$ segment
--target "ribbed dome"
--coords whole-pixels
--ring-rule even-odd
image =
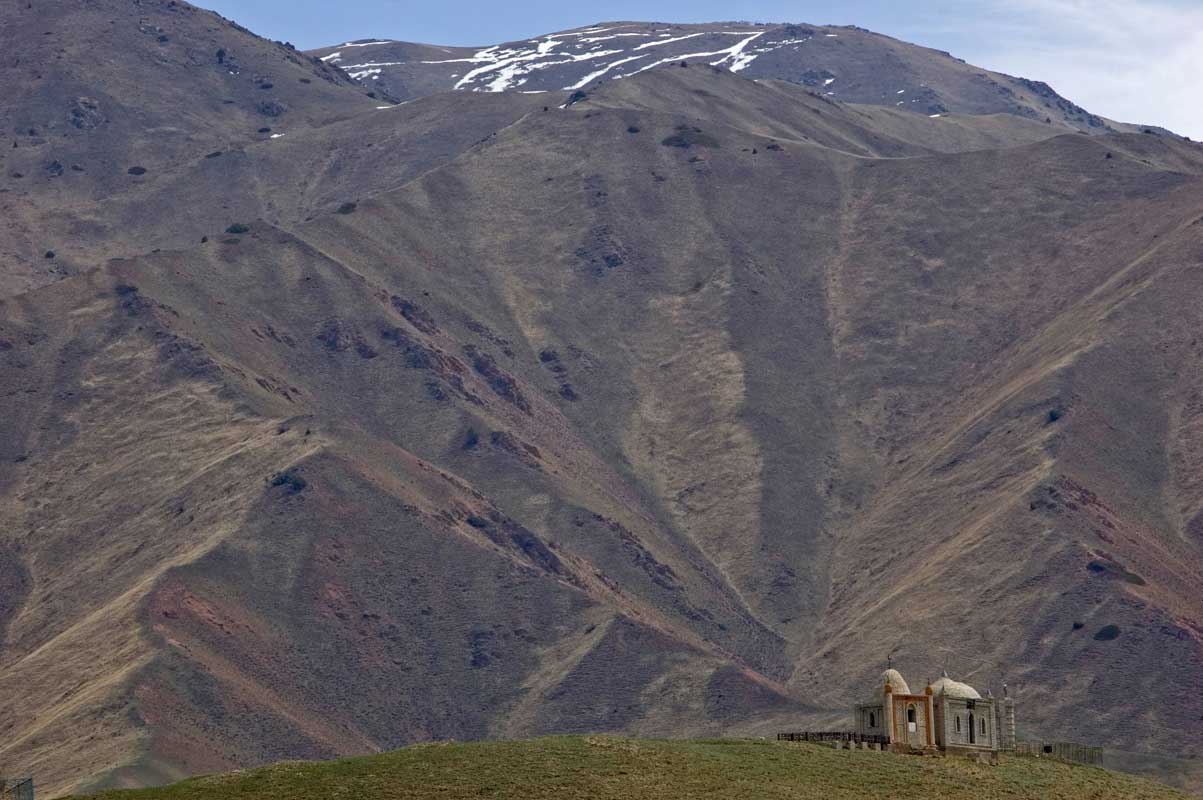
[[[950,698],[963,699],[981,699],[981,695],[971,686],[951,679],[946,672],[942,672],[941,677],[931,685],[934,696],[944,695]]]
[[[910,694],[911,691],[906,681],[903,677],[897,670],[891,668],[883,671],[874,695],[875,699],[880,700],[884,693],[884,688],[885,684],[889,683],[894,694]]]

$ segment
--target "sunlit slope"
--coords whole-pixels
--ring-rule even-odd
[[[962,759],[928,759],[884,753],[836,751],[814,745],[780,745],[759,740],[661,741],[595,737],[561,737],[529,741],[419,746],[377,756],[316,764],[282,764],[247,773],[200,778],[161,789],[101,794],[102,800],[305,800],[343,794],[367,800],[481,797],[534,799],[572,796],[619,800],[631,798],[770,798],[856,800],[958,799],[968,796],[1014,800],[1156,800],[1185,797],[1174,790],[1145,780],[1099,769],[1030,758],[1005,758],[1000,766],[981,766]]]

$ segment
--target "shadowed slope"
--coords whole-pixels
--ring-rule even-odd
[[[934,118],[894,109],[837,102],[814,91],[784,81],[768,80],[751,81],[722,68],[697,65],[685,68],[665,67],[624,81],[606,82],[590,89],[579,108],[607,107],[671,113],[740,129],[759,136],[805,142],[838,150],[852,155],[890,158],[1019,146],[1060,135],[1063,131],[1013,115],[1001,114],[986,116],[957,115]]]

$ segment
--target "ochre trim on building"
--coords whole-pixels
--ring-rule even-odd
[[[912,703],[925,708],[926,719],[925,724],[926,737],[928,746],[935,746],[935,741],[933,735],[933,708],[931,695],[925,694],[892,694],[893,710],[892,741],[910,742],[907,714],[907,706]],[[901,709],[901,715],[897,712]]]

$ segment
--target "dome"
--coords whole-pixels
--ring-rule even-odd
[[[947,672],[942,672],[941,677],[931,685],[934,696],[944,695],[950,698],[961,699],[981,699],[981,695],[972,687],[967,684],[953,680],[948,676]]]
[[[910,694],[911,691],[906,681],[903,677],[897,670],[890,668],[883,672],[873,695],[875,701],[881,701],[884,693],[884,687],[887,683],[890,684],[892,692],[896,694]]]

